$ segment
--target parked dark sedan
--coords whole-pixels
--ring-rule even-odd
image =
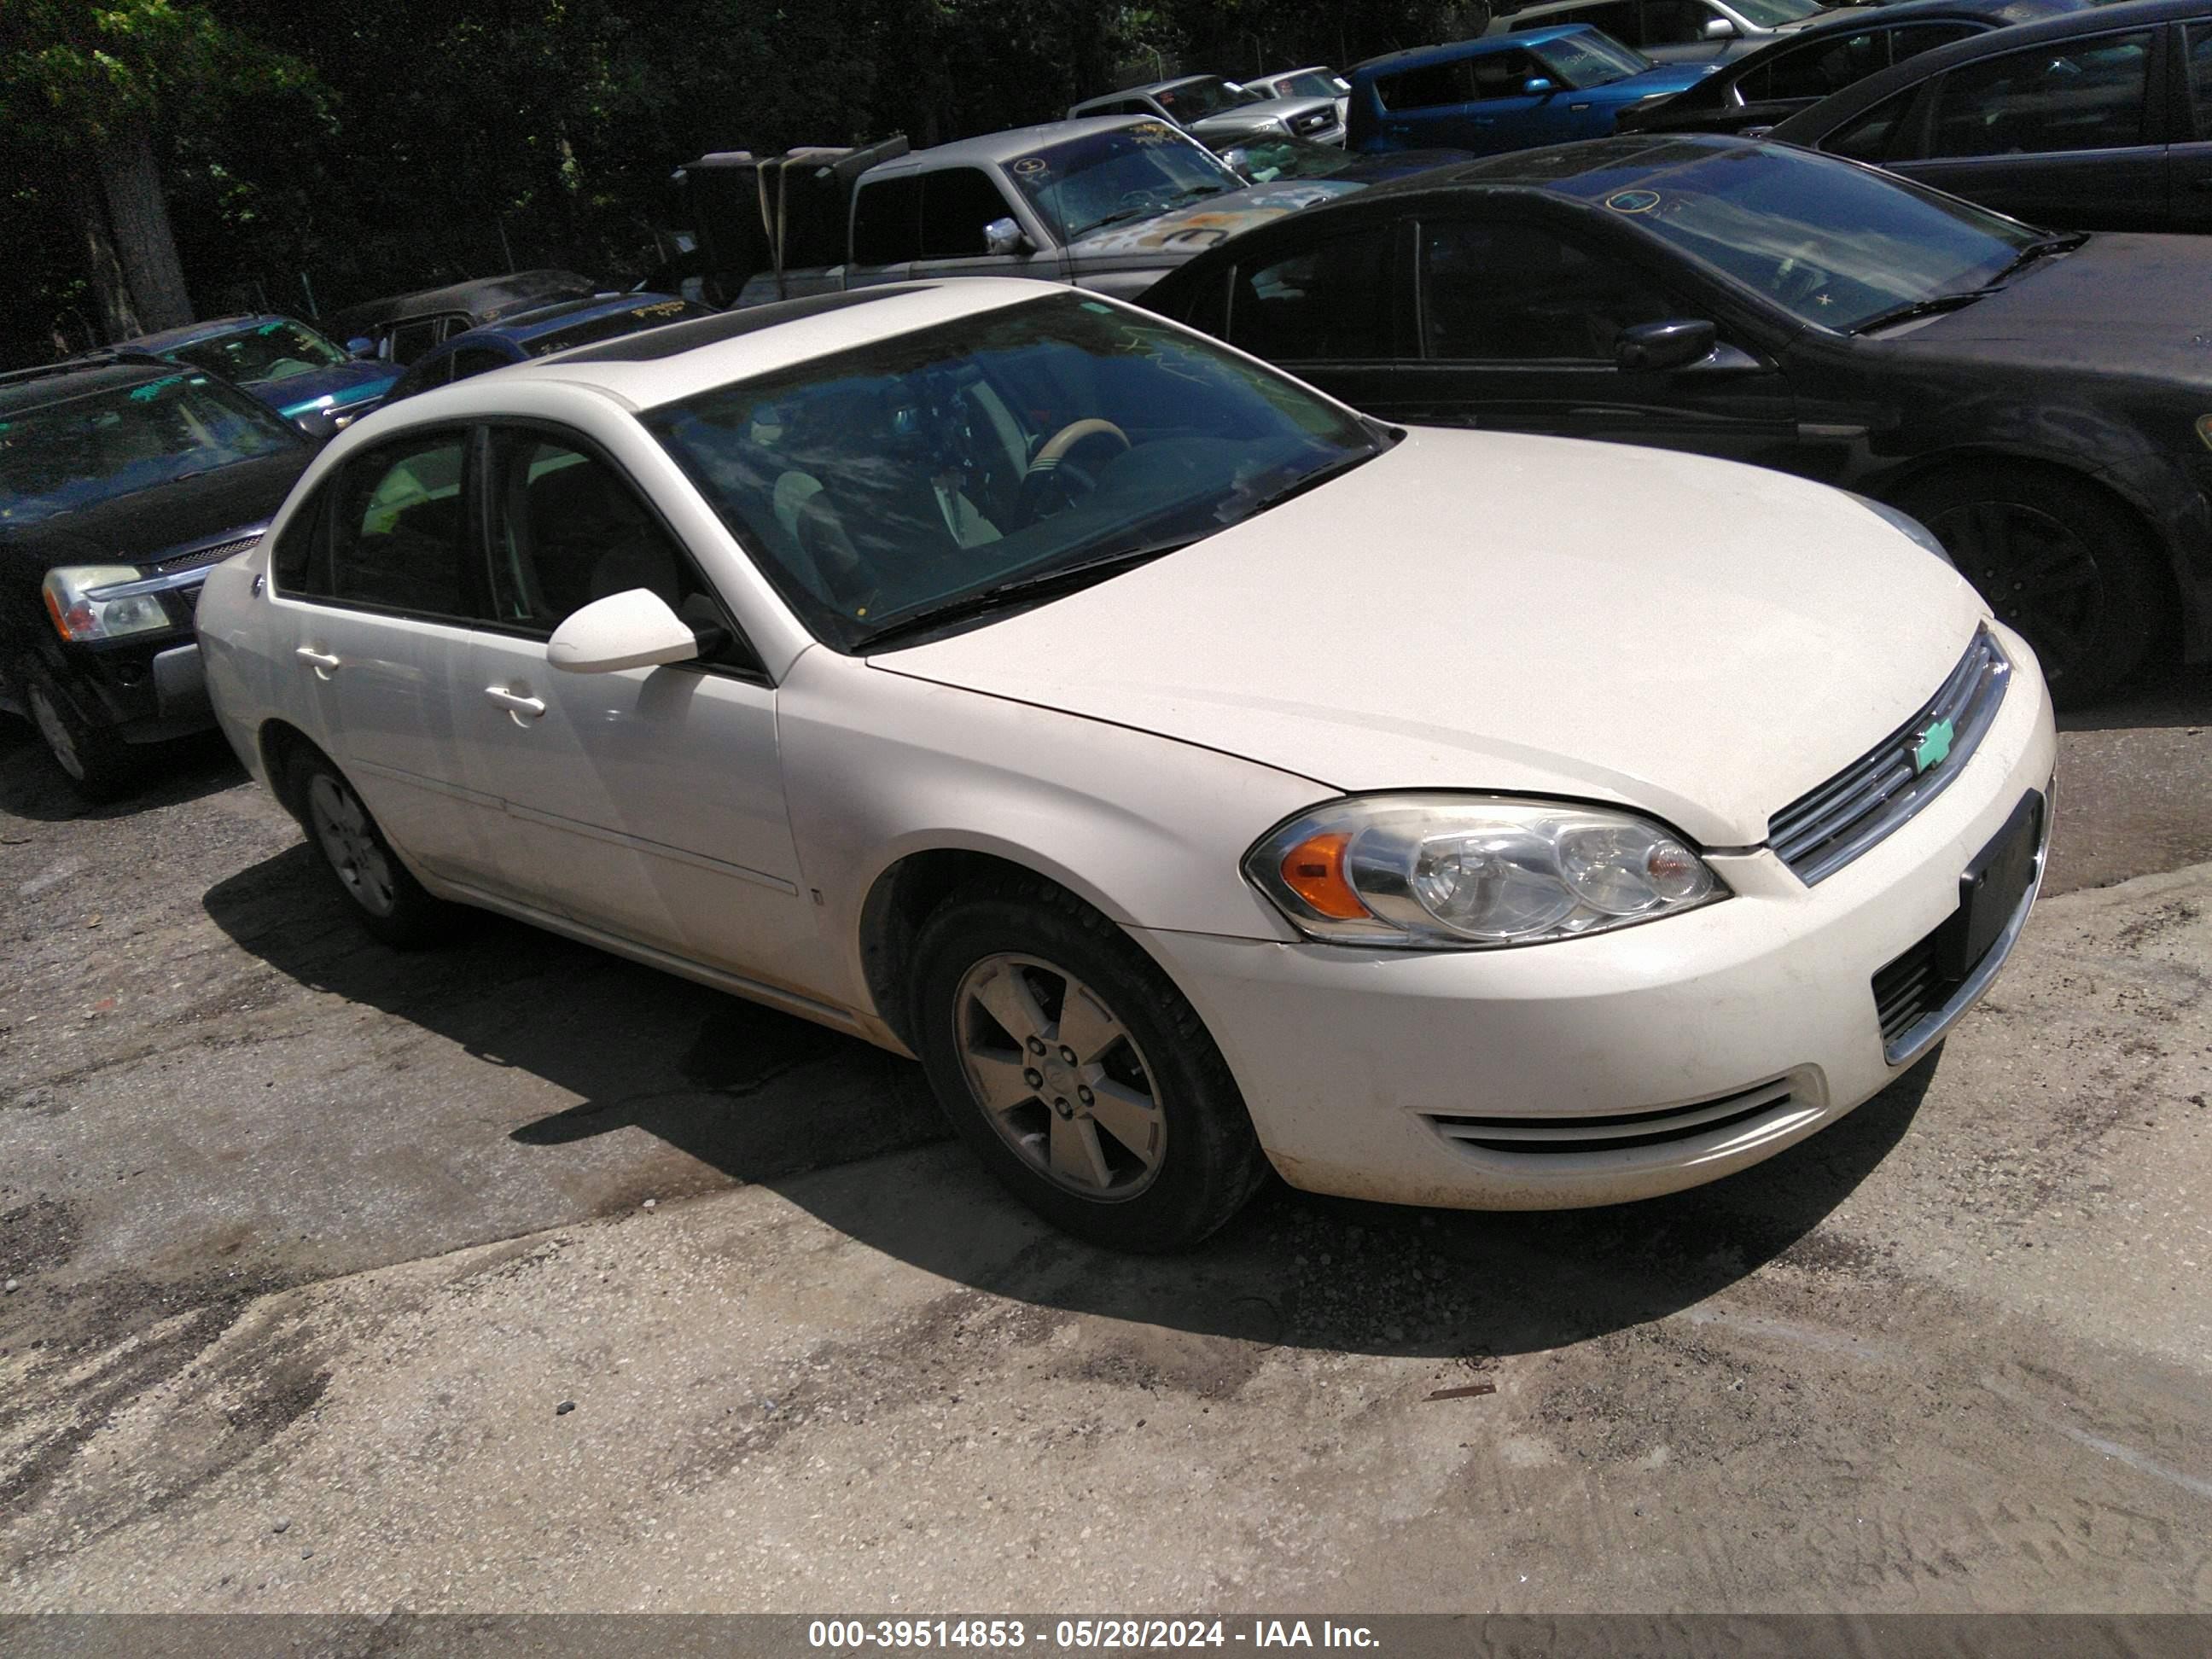
[[[709,307],[666,295],[633,293],[562,301],[531,310],[451,337],[416,361],[393,388],[387,401],[396,401],[431,387],[467,379],[489,370],[681,320],[715,314]]]
[[[2133,0],[1973,38],[1923,54],[1821,100],[1775,126],[1772,137],[1871,163],[2033,222],[2082,229],[2212,231],[2212,0]]]
[[[1880,8],[1853,6],[1765,44],[1725,65],[1720,71],[1671,98],[1630,106],[1615,124],[1620,132],[1735,132],[1770,126],[1869,76],[1928,51],[2002,27],[2084,10],[2090,0],[1905,0]]]
[[[538,270],[466,282],[367,301],[335,314],[331,327],[356,353],[376,356],[404,368],[444,338],[515,313],[564,299],[589,297],[599,290],[592,280],[574,273],[556,270]]]
[[[378,405],[398,374],[392,363],[352,357],[305,323],[275,313],[259,313],[212,319],[120,342],[118,349],[143,353],[220,374],[318,436],[325,437]]]
[[[213,562],[253,545],[314,452],[314,445],[271,410],[213,374],[142,361],[68,365],[0,376],[0,705],[30,719],[62,769],[88,798],[106,798],[129,787],[135,773],[131,746],[212,725],[192,624],[198,590]]]
[[[2212,362],[2200,329],[2212,282],[2212,245],[2185,237],[2052,235],[1860,165],[1741,137],[1616,138],[1512,154],[1376,188],[1234,238],[1161,281],[1145,302],[1282,365],[1354,405],[1389,420],[1512,428],[1680,448],[1777,466],[1860,492],[1926,524],[1997,611],[2033,641],[2055,691],[2077,703],[2112,686],[2154,647],[2212,655]]]

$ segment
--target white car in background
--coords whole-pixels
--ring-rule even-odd
[[[1297,1187],[1372,1199],[1489,1208],[1590,1205],[1661,1194],[1743,1169],[1838,1119],[1923,1055],[1997,971],[2033,904],[2049,830],[2053,717],[2034,660],[1909,521],[1790,476],[1671,453],[1474,432],[1389,429],[1225,347],[1127,306],[1045,284],[973,279],[829,295],[670,325],[422,394],[359,422],[318,457],[259,547],[215,571],[198,612],[211,694],[237,752],[303,823],[361,919],[395,944],[430,938],[452,901],[495,909],[919,1056],[960,1133],[1007,1186],[1063,1227],[1117,1247],[1186,1247],[1230,1218],[1271,1164]]]

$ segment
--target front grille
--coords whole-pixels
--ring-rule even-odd
[[[1300,135],[1308,135],[1333,127],[1335,124],[1334,114],[1325,112],[1316,112],[1294,118],[1291,124],[1294,131]]]
[[[1447,1140],[1492,1152],[1527,1154],[1594,1153],[1646,1146],[1705,1135],[1786,1111],[1810,1109],[1812,1103],[1798,1097],[1796,1078],[1784,1077],[1715,1099],[1660,1109],[1600,1115],[1548,1118],[1452,1115],[1432,1115],[1429,1121]]]
[[[1874,975],[1872,983],[1881,1030],[1886,1047],[1896,1044],[1905,1033],[1940,1006],[1954,987],[1939,969],[1936,955],[1940,928]]]
[[[155,559],[139,562],[139,568],[150,574],[160,574],[213,563],[249,550],[259,543],[263,532],[258,532],[191,549],[171,551]]]
[[[1769,822],[1769,846],[1808,885],[1814,884],[1875,845],[1927,805],[1961,771],[1997,713],[2009,678],[2010,665],[1994,638],[1984,627],[1938,692],[1910,720],[1832,779],[1776,813]],[[1923,767],[1914,757],[1925,735],[1948,720],[1952,730],[1947,755]]]

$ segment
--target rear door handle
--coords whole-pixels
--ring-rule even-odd
[[[337,655],[325,653],[309,646],[302,646],[295,649],[296,658],[312,666],[319,678],[325,680],[330,679],[334,671],[341,665],[341,658]]]
[[[542,699],[516,693],[503,685],[485,688],[485,696],[507,711],[518,726],[544,716],[547,706]]]

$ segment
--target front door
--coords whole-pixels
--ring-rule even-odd
[[[1639,324],[1700,318],[1698,303],[1668,293],[1637,268],[1610,254],[1593,253],[1547,225],[1443,217],[1419,224],[1416,244],[1419,357],[1398,367],[1388,392],[1365,406],[1389,419],[1516,430],[1642,444],[1766,464],[1780,464],[1796,441],[1796,414],[1788,380],[1770,362],[1725,338],[1712,357],[1697,365],[1662,371],[1632,371],[1618,367],[1614,351],[1621,331]]]
[[[773,690],[749,665],[728,618],[696,567],[633,484],[585,441],[551,428],[495,428],[487,452],[491,618],[475,636],[463,729],[478,790],[502,803],[507,884],[542,908],[606,933],[761,981],[818,992],[827,981],[811,898],[804,890],[785,808]],[[723,627],[733,643],[709,661],[594,674],[550,666],[545,642],[563,618],[590,601],[641,586],[658,593],[688,619]]]

